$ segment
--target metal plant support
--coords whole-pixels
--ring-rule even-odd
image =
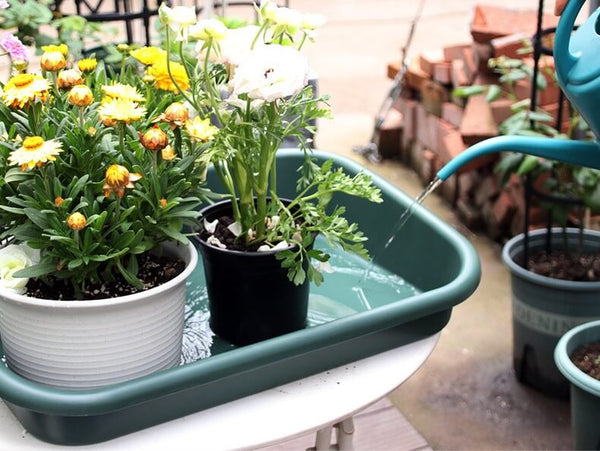
[[[530,214],[532,198],[536,198],[550,203],[568,205],[579,207],[579,216],[580,224],[583,224],[583,202],[579,199],[566,198],[550,195],[542,192],[534,188],[530,175],[525,175],[525,206],[523,254],[523,267],[528,270],[529,250],[529,238]],[[543,38],[551,35],[556,31],[556,27],[542,29],[544,0],[539,0],[536,32],[532,38],[534,63],[531,87],[531,101],[530,108],[533,112],[537,106],[537,95],[538,91],[537,80],[539,72],[539,61],[542,55],[553,56],[553,49],[543,45]],[[562,126],[562,122],[565,97],[561,89],[559,92],[559,101],[555,129],[560,130]],[[545,249],[548,254],[551,250],[552,246],[551,239],[551,230],[553,223],[553,216],[550,210],[548,214],[546,227],[547,231]],[[590,13],[597,5],[597,1],[590,5]]]

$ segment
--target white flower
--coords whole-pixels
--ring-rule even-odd
[[[0,9],[5,9],[9,7],[11,5],[6,1],[8,0],[0,0]]]
[[[247,94],[250,99],[260,99],[270,102],[296,94],[307,84],[309,69],[306,58],[297,50],[291,47],[276,45],[270,45],[258,48],[249,52],[236,69],[231,83],[234,95]]]
[[[273,0],[261,0],[259,10],[263,18],[263,19],[273,21],[276,13],[278,6]]]
[[[293,9],[285,7],[278,7],[274,12],[272,21],[277,25],[281,26],[286,27],[296,28],[300,26],[302,22],[302,15],[297,11]]]
[[[196,12],[194,7],[178,6],[171,8],[167,6],[163,3],[159,9],[159,16],[161,21],[172,29],[177,35],[176,40],[187,42],[188,36],[188,29],[191,25],[195,24],[197,19]]]
[[[223,39],[219,41],[219,52],[211,52],[210,61],[218,63],[237,65],[250,50],[252,44],[260,29],[259,27],[252,25],[229,30]],[[196,51],[198,55],[198,59],[202,62],[205,58],[205,42],[201,40],[196,45]],[[256,39],[255,48],[265,45],[262,39]]]
[[[8,245],[0,250],[0,288],[8,289],[20,294],[25,292],[25,287],[28,282],[29,278],[16,278],[12,275],[18,271],[38,263],[39,259],[39,251],[32,249],[23,243],[19,245]]]
[[[314,30],[322,26],[326,23],[326,17],[320,14],[307,13],[302,16],[301,28],[305,30]]]
[[[206,19],[197,22],[197,23],[189,28],[189,36],[193,38],[205,41],[211,38],[217,41],[223,40],[228,34],[228,29],[219,19]]]

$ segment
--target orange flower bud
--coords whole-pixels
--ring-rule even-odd
[[[73,87],[69,92],[67,97],[69,102],[73,105],[79,107],[84,107],[89,105],[94,102],[94,97],[92,92],[90,88],[85,85],[81,84]]]
[[[165,198],[161,198],[159,202],[160,207],[165,207],[167,204],[168,203],[166,199]]]
[[[140,134],[140,140],[142,144],[145,148],[149,150],[156,151],[164,149],[168,144],[168,138],[167,134],[163,131],[156,124],[153,127],[147,130],[144,134]]]
[[[80,85],[84,83],[84,79],[79,72],[73,69],[67,69],[60,72],[57,79],[57,84],[60,89],[68,90],[72,88],[77,85]]]
[[[40,61],[40,65],[43,70],[53,72],[57,72],[65,68],[67,63],[65,56],[59,51],[52,51],[48,52],[43,53]]]
[[[123,166],[116,164],[112,164],[107,170],[105,174],[105,183],[103,187],[105,197],[109,197],[111,192],[113,192],[120,198],[124,197],[125,188],[134,188],[133,182],[134,182],[142,178],[142,174],[131,173]]]
[[[174,102],[165,109],[164,116],[167,121],[173,123],[177,125],[182,126],[189,118],[189,110],[180,102]]]
[[[54,201],[54,205],[57,207],[60,207],[64,201],[64,199],[63,198],[59,196],[60,197],[56,197]]]
[[[87,221],[84,215],[78,212],[76,212],[72,214],[67,218],[67,224],[69,228],[76,231],[81,230],[86,227],[87,223]]]

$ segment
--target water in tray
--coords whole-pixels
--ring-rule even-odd
[[[325,274],[325,282],[318,287],[311,284],[308,319],[309,328],[360,312],[368,310],[416,295],[419,290],[399,276],[360,258],[337,248],[332,249],[323,237],[318,236],[314,248],[326,250],[331,256],[329,263],[333,272]],[[195,274],[194,280],[188,283],[188,301],[184,334],[182,363],[188,363],[209,357],[213,354],[233,349],[214,336],[209,326],[208,299],[204,282],[203,271],[199,270]]]

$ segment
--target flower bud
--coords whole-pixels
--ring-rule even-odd
[[[57,72],[65,68],[67,63],[65,56],[59,51],[52,51],[43,53],[40,61],[40,66],[43,70],[53,72]]]
[[[89,73],[95,70],[97,66],[97,60],[94,58],[85,58],[87,59],[83,59],[78,62],[78,67],[81,72],[85,74]]]
[[[76,231],[81,230],[86,227],[87,223],[87,221],[84,215],[78,212],[76,212],[72,214],[67,218],[67,224],[69,228]]]
[[[59,196],[60,197],[56,197],[54,201],[54,205],[57,207],[60,207],[64,201],[64,199],[63,198]]]
[[[166,199],[165,198],[161,198],[159,202],[160,207],[165,207],[167,204],[168,203]]]
[[[74,86],[69,92],[67,98],[70,103],[75,106],[79,107],[83,107],[88,106],[94,102],[94,96],[91,90],[88,86],[82,84]]]
[[[83,78],[79,72],[73,69],[67,69],[60,72],[57,79],[57,84],[60,89],[68,90],[74,87],[74,86],[83,84],[84,82]]]
[[[182,102],[174,102],[167,107],[164,113],[164,116],[167,121],[181,126],[189,119],[189,111]]]
[[[140,140],[142,144],[145,148],[149,150],[156,151],[164,149],[168,144],[168,135],[155,124],[153,127],[147,130],[144,134],[140,134]]]
[[[119,53],[124,54],[128,54],[130,50],[130,48],[128,44],[122,43],[117,45],[117,49]]]

